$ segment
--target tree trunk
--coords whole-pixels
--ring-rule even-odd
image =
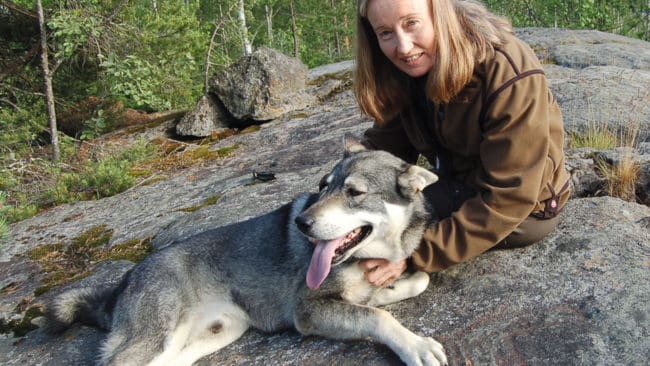
[[[215,25],[214,29],[211,36],[206,54],[204,72],[204,94],[208,95],[209,89],[209,73],[211,53],[214,46],[214,40],[216,36],[219,26]]]
[[[335,44],[334,46],[335,50],[334,50],[337,60],[341,58],[341,42],[339,33],[338,20],[337,16],[336,15],[336,0],[331,0],[331,6],[335,15],[333,16],[335,39]]]
[[[348,18],[346,13],[344,11],[343,16],[343,24],[345,32],[344,39],[344,43],[346,50],[346,55],[349,55],[351,50],[351,43],[350,39],[347,34],[349,34],[348,29],[349,31],[349,23]],[[345,0],[342,1],[343,7],[341,8],[345,9],[346,7],[345,3],[346,4]]]
[[[267,28],[267,34],[269,45],[272,45],[273,43],[272,21],[272,15],[268,5],[265,5],[265,9]]]
[[[289,1],[290,12],[292,24],[292,29],[294,44],[294,57],[298,58],[299,54],[299,50],[298,33],[295,14],[293,3],[293,0]]]
[[[252,52],[252,46],[248,38],[248,32],[246,24],[245,10],[244,5],[244,0],[239,0],[239,8],[238,15],[240,23],[242,39],[244,48],[244,55],[250,55]]]
[[[58,162],[60,157],[60,153],[58,141],[57,127],[55,106],[52,85],[52,76],[49,68],[48,53],[47,38],[43,8],[42,10],[41,0],[37,0],[36,4],[39,21],[41,53],[41,63],[44,80],[46,101],[51,138],[52,150],[52,159],[54,162]]]

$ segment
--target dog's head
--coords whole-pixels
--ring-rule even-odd
[[[308,272],[307,283],[310,288],[317,289],[329,274],[331,267],[343,262],[351,257],[360,258],[384,258],[394,262],[410,255],[414,247],[404,247],[404,234],[413,223],[415,214],[422,215],[422,190],[428,185],[437,181],[437,175],[423,168],[409,164],[387,152],[366,149],[362,144],[350,137],[346,137],[344,157],[320,183],[320,199],[296,218],[297,227],[316,244]]]

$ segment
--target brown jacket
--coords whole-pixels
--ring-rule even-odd
[[[476,188],[479,193],[465,202],[456,212],[426,230],[421,245],[412,258],[415,267],[429,272],[438,271],[457,263],[469,260],[499,243],[530,215],[543,215],[545,205],[549,206],[547,213],[553,215],[555,207],[558,213],[569,197],[568,184],[569,176],[564,166],[563,138],[563,124],[560,110],[548,87],[541,64],[528,46],[514,36],[475,67],[472,81],[447,105],[438,105],[427,100],[424,94],[422,84],[414,80],[411,86],[413,104],[396,119],[381,127],[377,125],[365,132],[366,142],[375,148],[387,150],[413,164],[420,153],[434,165],[437,156],[441,157],[448,176]],[[551,204],[551,198],[555,198],[555,204]]]

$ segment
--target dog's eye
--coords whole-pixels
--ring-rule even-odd
[[[328,185],[326,184],[319,184],[319,192],[321,192],[325,191],[328,187]]]
[[[319,192],[324,190],[327,189],[327,188],[329,184],[329,175],[324,175],[319,182]]]
[[[367,192],[359,190],[351,187],[347,189],[347,194],[351,197],[358,197],[366,194]]]

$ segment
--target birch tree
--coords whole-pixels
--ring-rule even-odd
[[[299,51],[298,30],[297,26],[293,0],[289,0],[290,15],[291,17],[292,30],[294,45],[293,49],[294,48],[293,56],[297,58],[299,57]]]
[[[239,18],[241,30],[241,35],[243,43],[244,55],[250,55],[252,52],[252,46],[249,40],[248,35],[248,31],[246,23],[246,17],[245,13],[244,0],[239,0],[238,18]]]
[[[52,86],[52,77],[49,66],[48,55],[47,34],[46,32],[45,19],[41,1],[37,0],[36,5],[38,17],[40,33],[41,61],[45,90],[48,119],[50,129],[52,150],[52,160],[55,162],[59,162],[60,154],[58,139],[56,116],[54,97]]]

